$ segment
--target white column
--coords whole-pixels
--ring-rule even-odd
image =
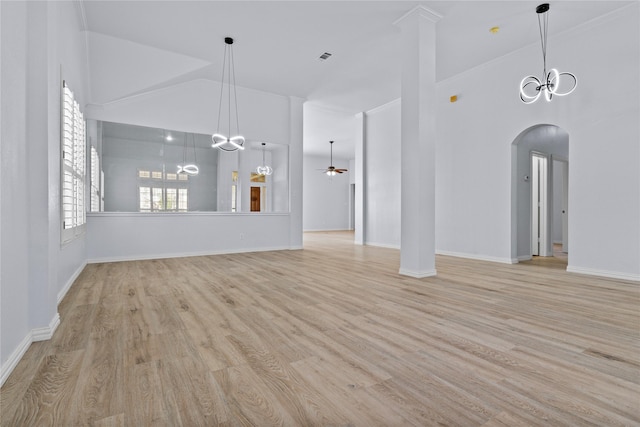
[[[355,207],[355,228],[354,243],[360,245],[365,244],[365,230],[366,222],[365,215],[366,211],[365,207],[366,187],[366,175],[365,171],[366,167],[365,144],[365,112],[356,114],[355,137]]]
[[[50,201],[52,193],[57,199],[59,195],[52,186],[60,182],[60,174],[53,176],[50,172],[50,160],[52,156],[60,162],[59,121],[59,107],[51,115],[50,111],[52,95],[59,106],[60,82],[56,80],[56,91],[50,90],[51,79],[50,75],[54,70],[50,56],[55,43],[55,21],[50,20],[57,6],[49,3],[29,2],[27,8],[28,25],[27,34],[26,137],[28,143],[26,148],[28,172],[27,180],[28,186],[29,250],[28,263],[29,285],[29,314],[34,341],[49,339],[52,332],[51,327],[56,327],[59,321],[59,316],[57,312],[58,265],[54,264],[57,258],[51,258],[52,254],[59,252],[60,242],[58,233],[52,234],[50,229],[59,230],[60,222],[51,222],[59,219],[59,215],[52,216],[52,207],[60,208],[58,200]]]
[[[290,249],[302,249],[303,245],[303,228],[302,224],[303,206],[302,192],[303,184],[303,172],[302,168],[303,160],[303,104],[305,100],[301,98],[289,96],[290,115],[289,128],[289,179],[290,187],[289,192],[290,214],[290,228],[289,245]]]
[[[435,262],[435,154],[436,132],[436,24],[441,16],[419,5],[394,23],[401,28],[402,54],[401,106],[401,249],[400,274],[419,278],[436,275]]]

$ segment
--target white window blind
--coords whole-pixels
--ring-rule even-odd
[[[85,212],[85,122],[78,103],[75,99],[73,93],[63,81],[63,91],[61,112],[62,116],[62,192],[62,241],[66,242],[71,240],[82,232],[86,221]]]
[[[100,170],[100,160],[96,148],[91,145],[90,156],[91,170],[90,174],[91,178],[91,205],[90,207],[92,212],[99,212],[101,207],[100,178],[101,175]]]

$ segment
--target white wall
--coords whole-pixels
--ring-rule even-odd
[[[26,149],[26,93],[27,57],[26,53],[27,35],[27,4],[20,2],[0,2],[0,52],[1,56],[0,89],[2,95],[0,99],[1,135],[0,153],[1,157],[1,193],[2,199],[0,219],[1,254],[0,287],[1,306],[0,319],[0,365],[4,380],[8,362],[15,350],[22,346],[31,329],[29,318],[28,259],[28,191]]]
[[[290,202],[289,197],[290,193],[289,178],[289,159],[291,158],[289,150],[280,147],[275,149],[271,152],[270,161],[268,165],[272,167],[273,171],[272,175],[267,177],[271,191],[271,195],[269,198],[272,204],[271,209],[272,212],[287,212],[290,208]],[[299,212],[301,218],[303,212]],[[293,172],[297,174],[298,170]]]
[[[512,202],[510,145],[523,130],[540,123],[555,124],[569,133],[569,270],[640,280],[640,142],[638,124],[640,59],[638,13],[639,4],[635,3],[627,8],[550,39],[548,63],[562,71],[571,71],[579,77],[576,92],[566,97],[524,106],[517,93],[520,78],[540,69],[540,47],[536,44],[440,83],[438,92],[440,101],[438,121],[437,176],[437,248],[442,251],[509,262],[512,258],[514,216],[510,215]],[[449,95],[458,94],[458,102],[449,104]],[[608,84],[601,84],[604,75]]]
[[[609,275],[640,279],[640,127],[638,123],[640,112],[640,4],[636,2],[631,6],[615,14],[601,26],[573,35],[565,49],[569,50],[578,46],[581,54],[579,64],[581,82],[593,82],[592,86],[586,87],[578,100],[583,107],[579,111],[578,124],[570,128],[569,191],[569,271]],[[604,74],[610,83],[607,87],[599,84]]]
[[[558,244],[562,243],[562,214],[563,192],[564,192],[563,185],[563,172],[566,163],[561,161],[554,160],[552,164],[552,191],[553,199],[551,216],[552,220],[552,226],[551,239],[553,244]]]
[[[329,156],[313,156],[305,155],[303,161],[304,178],[303,183],[303,230],[308,231],[331,230],[349,230],[349,179],[350,171],[331,177],[322,172],[329,166]],[[333,157],[333,163],[336,168],[349,168],[349,160]]]
[[[289,232],[290,215],[286,213],[279,214],[263,213],[187,213],[181,214],[105,213],[95,213],[88,216],[88,237],[87,250],[89,262],[104,262],[189,256],[194,256],[226,253],[290,249]]]
[[[0,352],[0,382],[3,382],[32,341],[50,338],[58,323],[57,302],[83,267],[85,260],[85,238],[81,237],[64,246],[60,245],[60,106],[61,82],[63,78],[72,86],[81,106],[86,102],[86,63],[84,41],[80,28],[76,7],[73,2],[1,2],[0,6],[2,23],[1,32],[2,142],[2,210],[0,229],[2,249],[2,266],[0,290],[2,297]]]
[[[304,146],[305,154],[316,155],[325,155],[329,158],[330,150],[329,141],[334,141],[333,148],[333,153],[336,158],[354,158],[355,139],[354,132],[354,128],[356,121],[356,116],[350,112],[336,110],[312,103],[308,102],[304,104],[304,128],[303,132],[304,138]]]
[[[401,108],[400,100],[396,100],[373,110],[366,112],[365,129],[365,166],[367,173],[365,208],[366,215],[365,224],[365,244],[400,248],[401,179],[400,178],[401,130],[400,126]]]

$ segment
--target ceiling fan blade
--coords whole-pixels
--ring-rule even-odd
[[[336,171],[340,173],[348,171],[347,169],[335,169]]]

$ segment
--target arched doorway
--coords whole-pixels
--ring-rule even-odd
[[[558,126],[547,124],[539,124],[527,128],[516,137],[512,144],[512,196],[511,259],[519,261],[529,260],[534,256],[552,256],[554,252],[554,244],[561,244],[561,251],[568,251],[568,184],[569,134]]]

